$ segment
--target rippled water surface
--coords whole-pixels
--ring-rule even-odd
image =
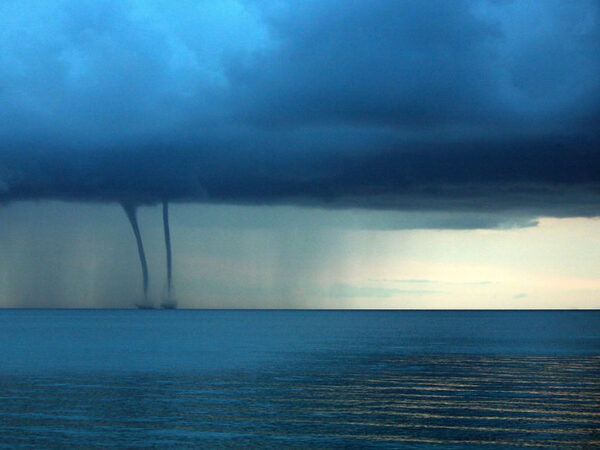
[[[415,448],[480,446],[499,448],[522,447],[600,447],[600,313],[589,311],[539,312],[397,311],[138,311],[0,310],[0,447],[97,447],[101,446],[144,447],[250,447],[323,448],[360,447]]]

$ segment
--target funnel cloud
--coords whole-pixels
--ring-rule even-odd
[[[148,306],[148,282],[149,284],[148,268],[145,253],[138,223],[136,206],[129,203],[123,203],[122,205],[132,228],[136,241],[140,263],[141,264],[142,276],[143,301],[139,306]]]
[[[172,270],[171,235],[170,237],[169,217],[168,202],[163,200],[162,207],[163,227],[164,233],[166,257],[167,283],[167,290],[166,297],[161,304],[162,307],[171,309],[176,307],[177,303],[174,297],[173,291]]]

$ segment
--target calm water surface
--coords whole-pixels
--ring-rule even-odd
[[[382,448],[425,448],[600,447],[600,311],[499,312],[489,311],[145,311],[123,310],[0,310],[0,447],[167,447]]]

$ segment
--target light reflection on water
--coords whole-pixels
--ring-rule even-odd
[[[497,448],[522,447],[600,446],[600,317],[594,312],[571,313],[545,312],[522,314],[511,312],[308,312],[188,311],[139,313],[135,311],[0,311],[1,364],[0,373],[0,446],[58,447],[135,446],[177,447],[235,446],[266,447],[432,447],[492,446]],[[529,329],[529,333],[510,334],[511,327]],[[20,336],[29,343],[40,342],[40,348],[21,345]],[[196,342],[198,327],[206,332],[205,340]],[[490,326],[488,331],[474,323],[483,320]],[[537,332],[529,323],[545,323]]]

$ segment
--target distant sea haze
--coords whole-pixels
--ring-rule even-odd
[[[0,447],[62,448],[99,446],[178,448],[236,447],[309,448],[435,448],[600,447],[600,311],[269,311],[209,310],[0,310]]]

